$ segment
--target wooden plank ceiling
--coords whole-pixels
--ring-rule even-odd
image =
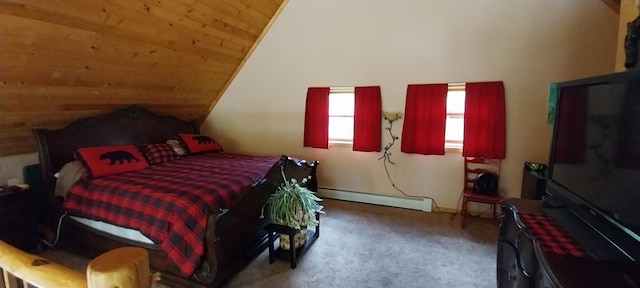
[[[211,110],[275,17],[285,4],[285,0],[60,0],[0,0],[0,156],[31,152],[36,150],[31,130],[35,128],[58,128],[80,117],[102,115],[122,105],[138,104],[158,113],[175,115],[186,120],[203,119]]]

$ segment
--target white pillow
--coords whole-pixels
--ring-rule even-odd
[[[80,161],[74,160],[64,165],[59,172],[54,174],[54,176],[57,175],[56,177],[55,196],[60,196],[65,198],[72,185],[87,175],[86,171],[84,167]]]
[[[180,145],[179,141],[174,139],[170,139],[165,142],[170,145],[171,145],[176,153],[181,156],[185,156],[186,152],[184,148]]]

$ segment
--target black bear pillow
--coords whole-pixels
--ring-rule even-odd
[[[181,141],[184,145],[189,151],[189,153],[194,153],[214,151],[221,151],[223,150],[220,144],[214,139],[208,136],[197,134],[190,134],[180,133],[178,136]]]
[[[141,154],[134,144],[129,145],[109,146],[100,146],[80,148],[76,151],[76,158],[81,161],[90,177],[97,177],[116,174],[131,171],[143,169],[149,166],[147,160]]]

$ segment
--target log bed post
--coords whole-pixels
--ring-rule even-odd
[[[137,247],[121,247],[102,254],[91,261],[87,268],[87,273],[88,288],[127,288],[150,287],[153,279],[150,271],[148,254],[145,249]]]
[[[39,287],[57,287],[80,288],[87,287],[87,281],[83,274],[47,260],[28,253],[18,249],[4,242],[0,241],[0,267],[3,269],[4,287],[8,288],[23,287],[18,285],[23,281]]]
[[[130,288],[150,288],[159,277],[150,273],[148,255],[145,249],[134,247],[125,247],[109,251],[97,257],[88,264],[86,276],[81,273],[18,249],[0,240],[0,266],[2,273],[0,287],[5,288],[32,287],[26,284],[46,288],[89,288],[96,287],[105,288],[109,287]]]

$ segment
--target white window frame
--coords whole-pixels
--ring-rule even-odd
[[[447,102],[447,108],[446,121],[445,125],[450,125],[450,119],[456,118],[464,120],[464,108],[460,111],[451,111],[449,105],[449,93],[454,92],[459,93],[460,91],[465,92],[465,83],[449,83],[448,87]],[[450,135],[445,134],[445,151],[450,152],[461,152],[463,147],[463,141],[458,139],[450,139]],[[464,131],[459,131],[460,133],[464,133]]]
[[[352,97],[350,99],[355,99],[355,87],[330,87],[329,102],[329,145],[353,145],[353,133],[351,133],[350,137],[331,137],[336,134],[336,127],[333,127],[332,122],[332,118],[343,118],[343,123],[345,119],[351,126],[351,131],[353,131],[354,115],[354,109],[350,109],[350,111],[344,111],[344,109],[336,109],[331,105],[336,105],[334,101],[333,104],[331,99],[335,97],[348,96]],[[342,110],[341,113],[334,113],[333,110]],[[355,107],[355,100],[353,100],[353,103],[351,103],[351,107]]]

